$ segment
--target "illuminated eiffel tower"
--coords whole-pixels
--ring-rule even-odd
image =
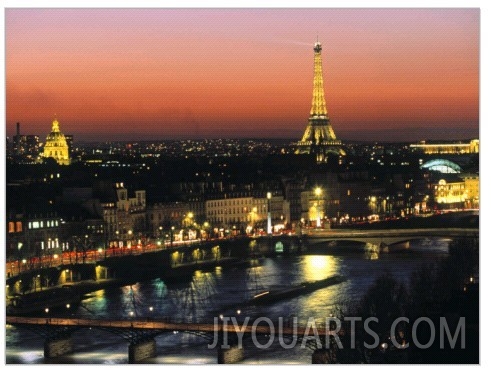
[[[341,148],[341,141],[336,139],[327,110],[324,93],[322,67],[322,61],[321,52],[322,48],[321,43],[317,41],[314,45],[314,77],[312,107],[310,113],[309,122],[302,139],[297,144],[296,154],[315,154],[318,162],[326,162],[328,153],[339,155],[346,155],[345,151]]]

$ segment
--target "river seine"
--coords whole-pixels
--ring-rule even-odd
[[[362,298],[377,277],[386,272],[390,273],[400,282],[408,283],[412,272],[425,262],[435,262],[448,254],[448,239],[426,239],[410,243],[410,248],[401,252],[375,254],[357,253],[338,253],[331,255],[308,255],[259,259],[253,267],[217,268],[211,271],[196,271],[191,279],[175,282],[165,282],[160,279],[140,282],[130,286],[102,290],[89,294],[77,308],[62,314],[94,318],[166,318],[172,321],[213,323],[213,318],[220,315],[257,318],[266,316],[276,322],[278,317],[288,318],[297,317],[300,324],[311,317],[322,320],[341,309],[354,304]],[[82,329],[73,333],[74,353],[56,359],[46,360],[43,355],[43,338],[25,329],[6,326],[6,363],[34,364],[39,363],[104,364],[128,363],[128,343],[114,334],[94,329]],[[217,363],[217,349],[207,349],[208,340],[188,333],[164,333],[156,337],[158,356],[145,362],[159,364],[200,364]],[[312,350],[298,346],[291,349],[284,349],[277,343],[266,349],[255,348],[252,344],[244,342],[245,357],[241,364],[302,364],[311,363]],[[342,275],[348,279],[339,284],[323,288],[307,294],[261,306],[246,306],[246,302],[256,294],[268,290],[282,289],[306,281],[320,280],[336,274]]]

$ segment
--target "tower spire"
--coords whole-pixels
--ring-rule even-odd
[[[323,78],[322,67],[322,59],[321,54],[322,48],[321,43],[317,41],[314,45],[314,75],[313,92],[312,105],[310,113],[310,118],[323,117],[329,119],[328,116],[325,98],[324,93]]]
[[[341,142],[337,140],[330,122],[324,92],[322,64],[322,55],[321,57],[322,46],[318,39],[314,44],[314,74],[312,103],[308,125],[302,138],[298,143],[297,154],[312,153],[317,153],[317,161],[325,161],[327,152],[332,152],[343,155],[345,154],[344,150],[340,147]]]
[[[52,132],[58,132],[60,131],[59,126],[59,122],[58,122],[56,113],[55,113],[53,122],[52,123]]]

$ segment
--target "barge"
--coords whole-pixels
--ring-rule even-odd
[[[248,303],[252,305],[261,305],[273,303],[280,300],[292,298],[305,294],[310,293],[316,290],[341,283],[347,280],[346,278],[340,275],[335,275],[325,279],[309,282],[304,282],[298,285],[278,290],[272,290],[264,291],[255,295]]]

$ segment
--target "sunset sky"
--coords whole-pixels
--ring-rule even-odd
[[[57,115],[62,132],[75,135],[75,140],[106,140],[240,137],[283,137],[299,139],[306,127],[311,106],[314,56],[313,45],[317,37],[322,44],[325,94],[332,125],[338,138],[354,140],[405,140],[473,138],[479,136],[479,45],[480,9],[137,9],[5,9],[6,116],[7,136],[15,135],[15,122],[21,122],[22,134],[38,134],[43,141],[50,130],[53,117]]]

